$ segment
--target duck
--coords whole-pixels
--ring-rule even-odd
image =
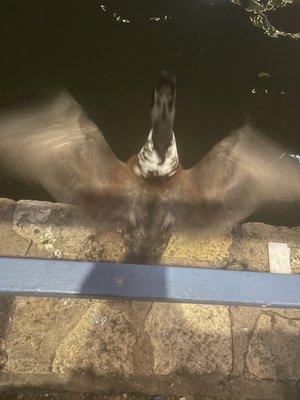
[[[180,162],[174,130],[177,88],[175,75],[162,71],[155,80],[151,99],[151,126],[145,142],[140,151],[126,162],[121,161],[113,152],[100,130],[69,92],[64,91],[45,103],[13,114],[1,113],[0,118],[0,156],[4,169],[14,176],[37,183],[47,190],[56,201],[81,206],[102,229],[121,225],[127,250],[124,262],[151,263],[159,261],[169,242],[174,229],[182,229],[192,233],[197,231],[204,235],[230,231],[261,206],[279,200],[296,201],[300,200],[300,170],[295,160],[289,157],[289,153],[248,124],[238,128],[215,145],[200,161],[190,168],[184,169]]]

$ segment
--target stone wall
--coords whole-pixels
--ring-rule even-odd
[[[0,386],[3,390],[8,388],[31,387],[90,392],[108,391],[190,396],[206,399],[270,399],[296,399],[300,375],[300,311],[263,308],[253,308],[103,300],[30,298],[0,298]],[[10,256],[121,261],[125,252],[121,230],[108,233],[96,231],[79,209],[67,205],[28,201],[14,202],[3,198],[0,202],[0,256]],[[253,223],[243,225],[235,234],[207,239],[175,232],[162,260],[164,264],[198,265],[220,268],[269,271],[267,242],[272,241],[287,242],[291,250],[291,264],[294,273],[300,273],[300,228],[270,227],[263,224]]]

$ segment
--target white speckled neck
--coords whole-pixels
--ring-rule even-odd
[[[173,132],[172,139],[169,147],[166,153],[164,163],[161,159],[154,147],[152,139],[152,129],[148,136],[147,140],[145,144],[142,148],[138,155],[138,160],[137,164],[134,169],[136,174],[143,177],[156,176],[161,177],[168,176],[172,176],[176,171],[178,164],[178,156],[175,136]]]

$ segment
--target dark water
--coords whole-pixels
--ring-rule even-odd
[[[123,0],[116,1],[76,0],[43,1],[37,0],[0,0],[0,107],[8,107],[19,103],[37,100],[50,90],[66,87],[76,98],[102,130],[109,143],[120,159],[125,160],[138,151],[150,129],[149,109],[151,88],[156,75],[163,68],[173,70],[177,76],[178,88],[177,114],[175,130],[181,159],[184,166],[190,166],[196,162],[210,149],[213,144],[249,118],[256,122],[266,134],[287,146],[294,152],[300,152],[300,42],[282,38],[274,39],[268,37],[250,23],[249,14],[243,8],[228,1],[170,0],[159,1]],[[2,174],[0,195],[17,199],[22,198],[49,199],[49,195],[38,188],[28,186],[9,179]],[[287,31],[300,31],[300,1],[272,13],[272,23]],[[130,22],[116,21],[119,17]]]

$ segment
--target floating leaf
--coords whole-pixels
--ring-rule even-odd
[[[271,78],[270,74],[267,72],[259,72],[258,75],[259,78]]]

